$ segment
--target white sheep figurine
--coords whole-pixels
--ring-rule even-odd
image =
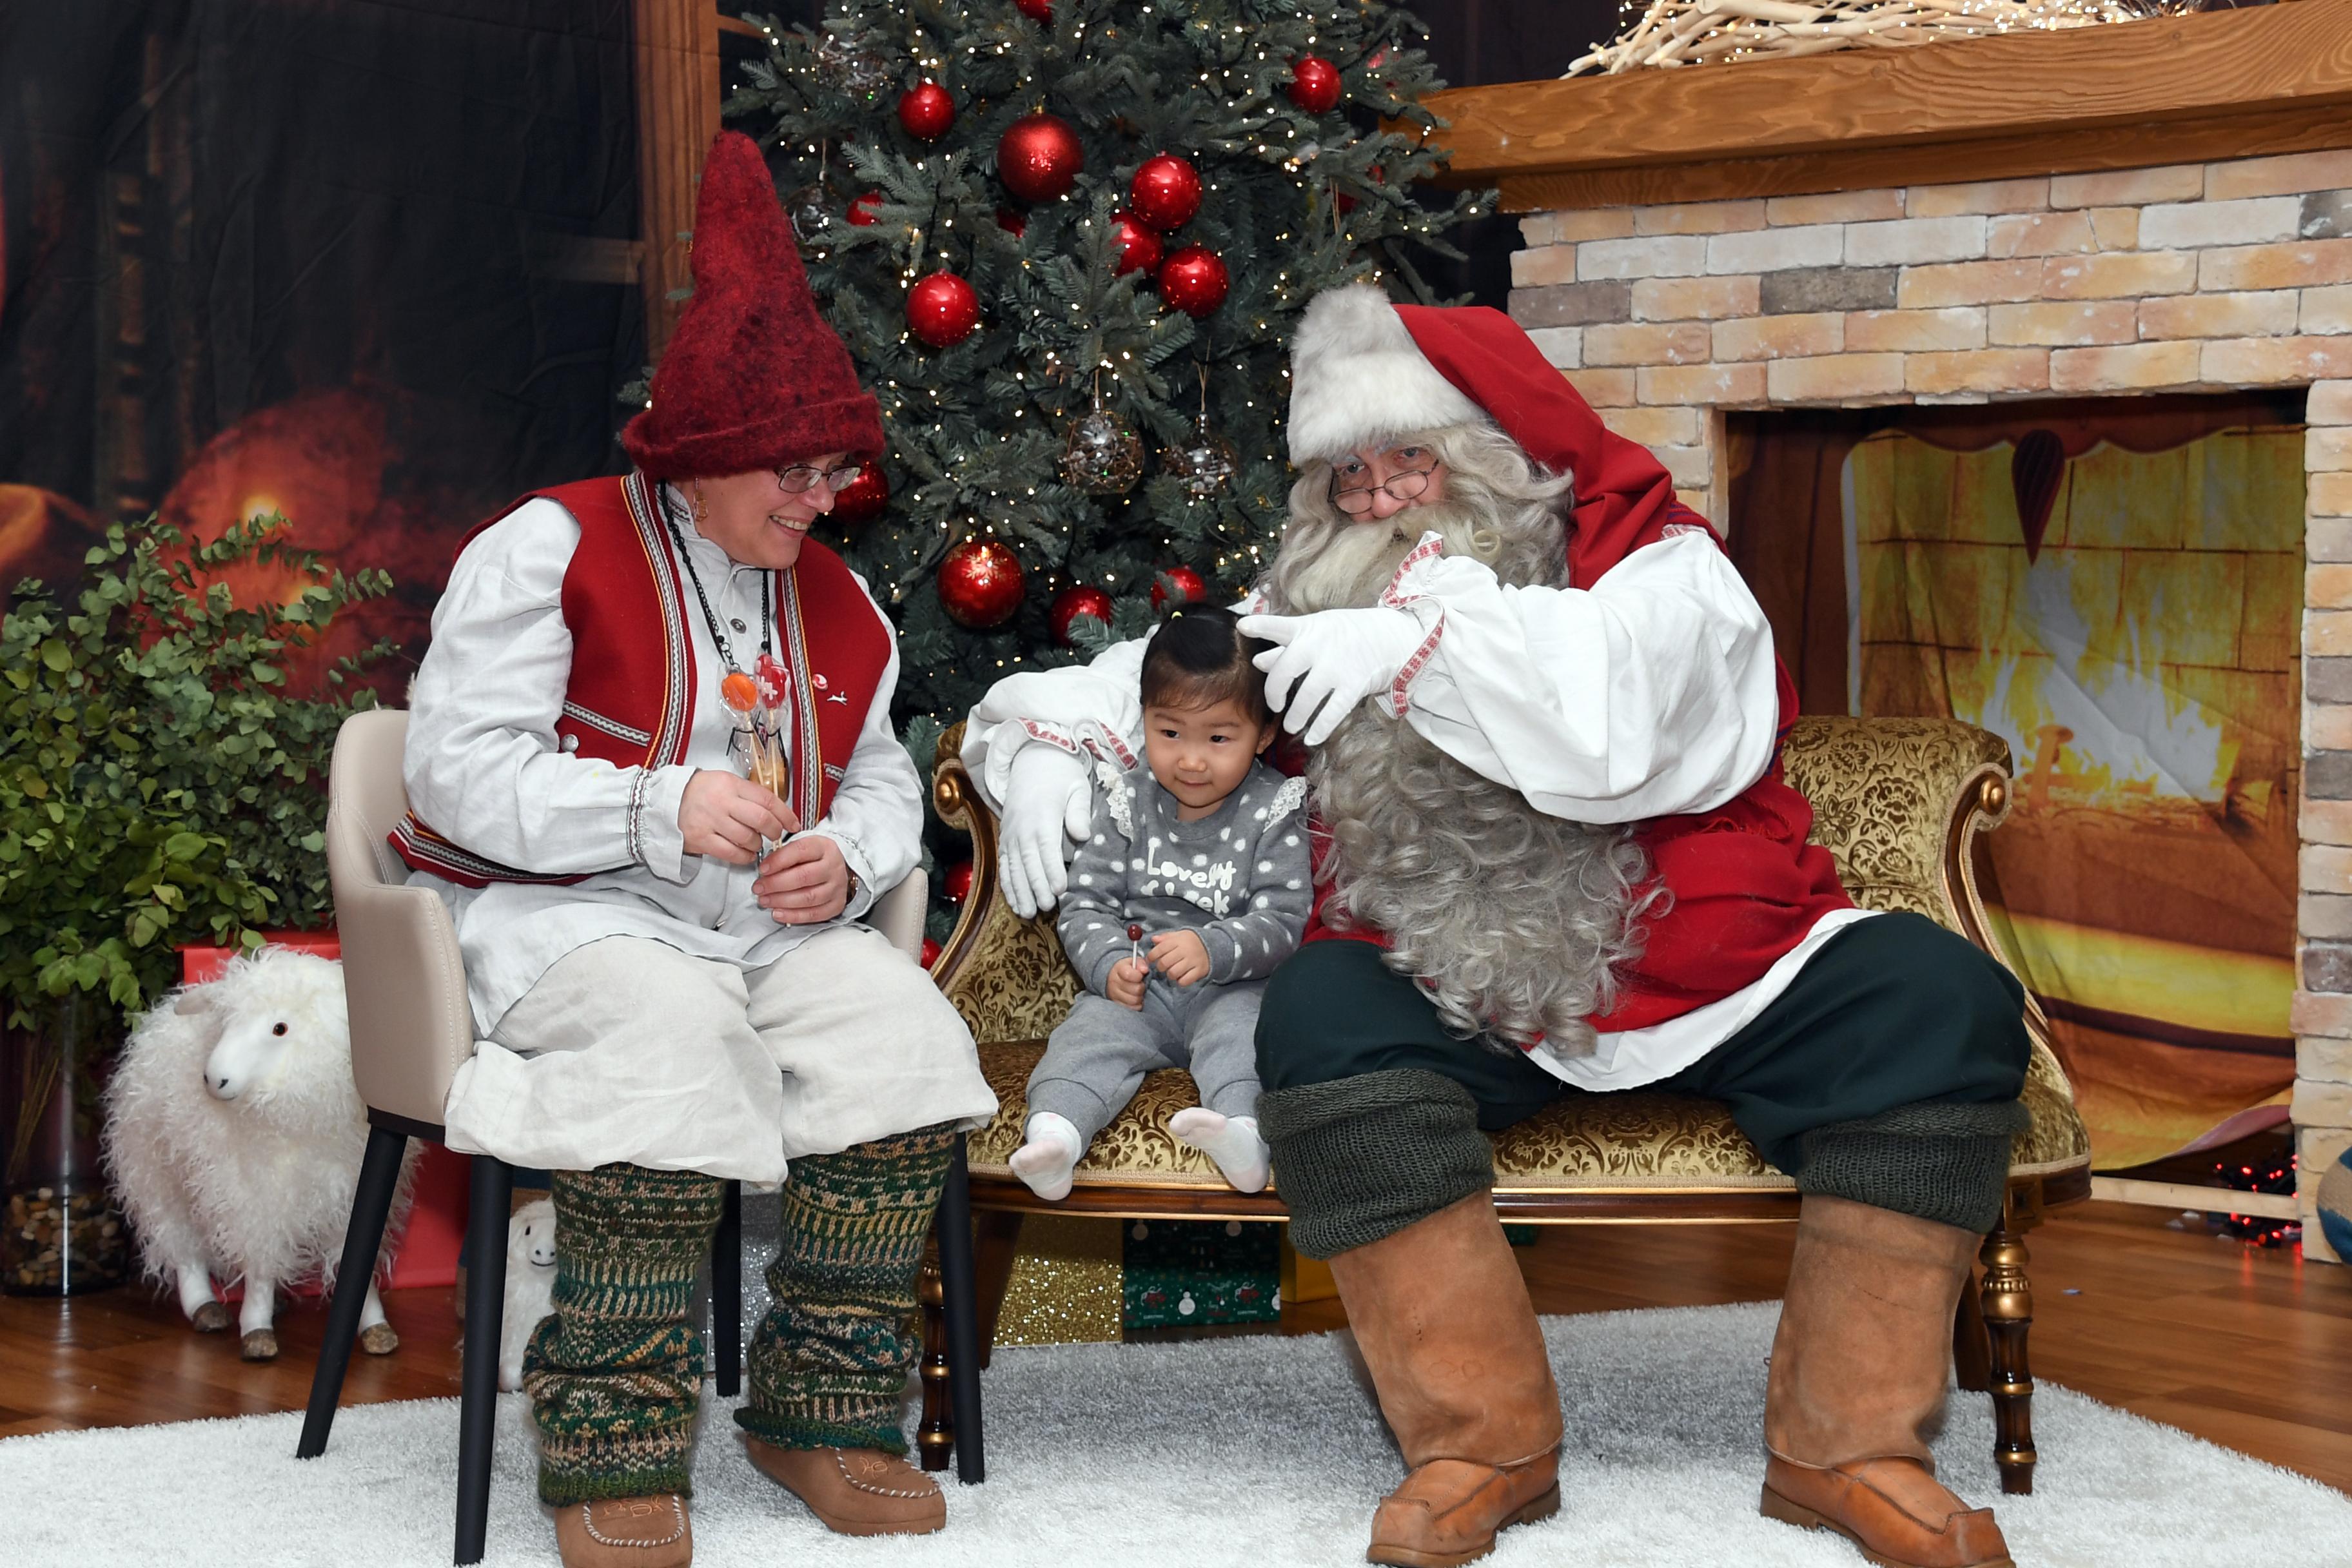
[[[540,1321],[551,1313],[556,1264],[554,1208],[550,1198],[531,1200],[515,1211],[509,1219],[504,1309],[501,1328],[499,1386],[509,1393],[521,1388],[522,1363],[529,1340]]]
[[[273,1308],[278,1289],[314,1276],[333,1284],[368,1132],[365,1110],[353,1084],[344,982],[341,963],[290,950],[268,949],[231,962],[217,979],[166,996],[137,1022],[107,1092],[106,1156],[149,1277],[176,1283],[183,1310],[200,1332],[219,1331],[228,1323],[212,1279],[242,1280],[241,1354],[263,1362],[278,1354]],[[398,1345],[370,1276],[359,1340],[370,1354],[387,1354]],[[414,1146],[398,1180],[387,1239],[403,1227],[411,1199]]]

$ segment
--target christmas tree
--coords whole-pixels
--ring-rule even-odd
[[[1418,102],[1437,82],[1412,16],[1374,0],[835,0],[814,30],[752,16],[771,40],[726,108],[766,148],[817,295],[881,404],[891,451],[838,501],[826,536],[866,579],[902,630],[898,714],[917,756],[1003,672],[1067,661],[1145,628],[1166,596],[1230,602],[1272,552],[1290,480],[1285,459],[1286,348],[1298,313],[1316,292],[1358,277],[1381,279],[1399,299],[1431,300],[1413,255],[1457,256],[1444,232],[1492,205],[1486,194],[1428,194],[1438,162],[1420,139],[1436,122]]]

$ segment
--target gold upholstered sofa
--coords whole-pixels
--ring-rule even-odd
[[[1001,1111],[968,1142],[969,1190],[981,1239],[975,1271],[980,1356],[984,1361],[1022,1214],[1061,1214],[1142,1218],[1281,1219],[1279,1191],[1243,1195],[1225,1184],[1207,1158],[1172,1137],[1169,1117],[1196,1101],[1187,1074],[1155,1072],[1076,1167],[1074,1191],[1058,1205],[1038,1201],[1007,1166],[1025,1122],[1024,1085],[1049,1033],[1065,1016],[1077,990],[1049,918],[1021,921],[997,892],[995,823],[960,762],[961,724],[940,741],[933,796],[944,821],[971,834],[975,874],[958,923],[933,968],[934,978],[971,1026]],[[1813,841],[1831,850],[1850,896],[1869,909],[1914,910],[1937,920],[2005,961],[1979,900],[1970,856],[1976,837],[2004,819],[2010,801],[2009,747],[1999,736],[1951,720],[1801,718],[1783,744],[1784,775],[1813,803]],[[1563,1097],[1542,1113],[1494,1137],[1497,1211],[1512,1223],[1794,1221],[1799,1199],[1790,1179],[1767,1164],[1717,1102],[1637,1091]],[[1965,1295],[1954,1331],[1960,1386],[1991,1394],[2004,1491],[2030,1492],[2035,1457],[2031,1435],[2026,1235],[2049,1207],[2089,1195],[2089,1141],[2038,1010],[2028,1012],[2034,1049],[2024,1092],[2032,1124],[2015,1140],[2006,1214],[1983,1245],[1981,1288]],[[927,1468],[944,1468],[954,1443],[943,1333],[928,1332],[925,1417],[919,1443]],[[928,1292],[936,1330],[940,1298],[936,1281]]]

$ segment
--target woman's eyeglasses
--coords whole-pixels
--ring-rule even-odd
[[[852,464],[824,469],[810,465],[800,465],[778,470],[776,476],[780,487],[787,493],[801,494],[812,489],[822,479],[833,491],[839,492],[856,482],[863,473],[863,466]]]

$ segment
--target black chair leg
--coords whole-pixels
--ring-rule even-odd
[[[713,1323],[717,1357],[717,1391],[721,1397],[735,1398],[740,1391],[742,1352],[741,1305],[741,1192],[739,1181],[730,1180],[723,1184],[721,1215],[714,1237],[711,1266]]]
[[[960,1482],[970,1485],[984,1482],[985,1468],[982,1410],[976,1270],[965,1139],[956,1139],[941,1195],[938,1228],[940,1262],[949,1362],[950,1403],[954,1436],[954,1458]]]
[[[461,1373],[461,1399],[455,1563],[478,1563],[484,1555],[494,1436],[507,1258],[505,1240],[514,1170],[503,1161],[477,1154],[471,1160],[467,1239],[471,1257],[466,1291],[467,1328]]]
[[[297,1449],[297,1458],[317,1458],[325,1451],[395,1187],[407,1141],[404,1135],[372,1124],[362,1159],[321,1350]]]

